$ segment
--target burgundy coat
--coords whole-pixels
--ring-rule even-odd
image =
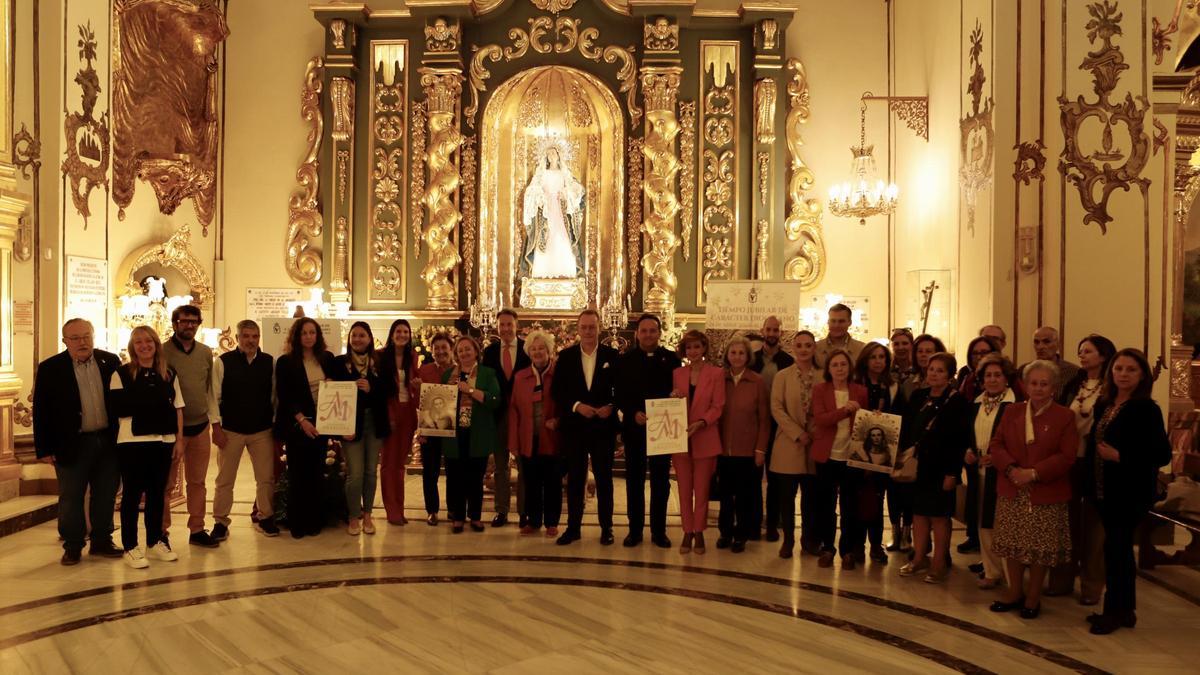
[[[770,394],[761,375],[746,368],[736,384],[730,371],[725,370],[725,403],[720,422],[721,436],[724,456],[754,457],[756,451],[765,453],[769,442],[771,427]]]
[[[812,403],[814,426],[813,440],[810,452],[813,461],[823,463],[830,459],[833,444],[840,421],[848,417],[853,426],[853,416],[837,406],[834,384],[830,382],[820,382],[813,386]],[[862,409],[869,408],[868,392],[865,386],[855,383],[849,383],[848,387],[851,400],[858,402]]]
[[[1002,497],[1015,498],[1019,488],[1006,477],[1006,469],[1011,465],[1023,469],[1034,468],[1038,475],[1038,480],[1030,485],[1030,499],[1033,504],[1042,505],[1066,502],[1071,499],[1072,493],[1069,471],[1075,460],[1078,448],[1078,433],[1073,412],[1066,407],[1053,402],[1041,415],[1034,417],[1034,443],[1026,443],[1025,424],[1027,401],[1008,405],[987,450],[997,471],[997,494]]]
[[[531,365],[514,373],[512,394],[509,402],[507,431],[509,451],[524,457],[533,456],[534,412],[536,378]],[[556,418],[556,411],[551,392],[554,369],[553,362],[547,369],[542,378],[543,389],[540,393],[543,415],[543,423],[536,431],[539,435],[539,455],[556,455],[558,451],[559,434],[545,427],[545,422]]]

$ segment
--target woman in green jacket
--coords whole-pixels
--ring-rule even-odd
[[[500,404],[500,388],[498,378],[492,369],[479,363],[480,350],[474,339],[465,336],[458,338],[455,347],[458,365],[443,374],[442,383],[457,383],[459,391],[456,419],[456,437],[439,439],[446,464],[447,485],[446,490],[447,508],[455,534],[464,530],[464,521],[469,519],[472,531],[481,532],[485,529],[481,520],[483,496],[483,481],[488,459],[499,441],[494,412]]]

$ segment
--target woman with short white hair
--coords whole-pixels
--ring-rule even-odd
[[[551,392],[554,368],[555,338],[543,330],[535,330],[525,337],[524,347],[531,360],[531,365],[516,372],[513,379],[513,388],[508,411],[508,450],[519,458],[524,479],[523,484],[526,522],[519,532],[524,535],[534,534],[545,524],[547,537],[557,537],[562,503],[562,475],[558,454],[558,419]]]

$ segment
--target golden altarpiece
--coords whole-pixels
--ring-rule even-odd
[[[704,312],[706,282],[715,279],[791,279],[813,286],[825,270],[819,203],[808,195],[813,177],[801,158],[801,134],[809,115],[808,89],[803,65],[785,54],[785,33],[793,12],[769,1],[713,13],[687,1],[589,0],[409,0],[406,10],[373,11],[367,4],[348,2],[312,3],[312,11],[325,30],[325,54],[310,61],[304,81],[303,113],[312,130],[290,209],[286,265],[295,282],[323,285],[332,302],[350,303],[351,315],[401,314],[428,321],[460,317],[464,311],[514,306],[530,317],[566,317],[587,306],[615,313],[646,310],[687,318]]]

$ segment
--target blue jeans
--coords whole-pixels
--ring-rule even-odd
[[[363,512],[370,513],[374,504],[377,482],[377,472],[383,440],[376,436],[372,413],[368,410],[364,414],[358,441],[342,441],[342,447],[347,467],[347,473],[345,487],[349,519],[361,518]]]

